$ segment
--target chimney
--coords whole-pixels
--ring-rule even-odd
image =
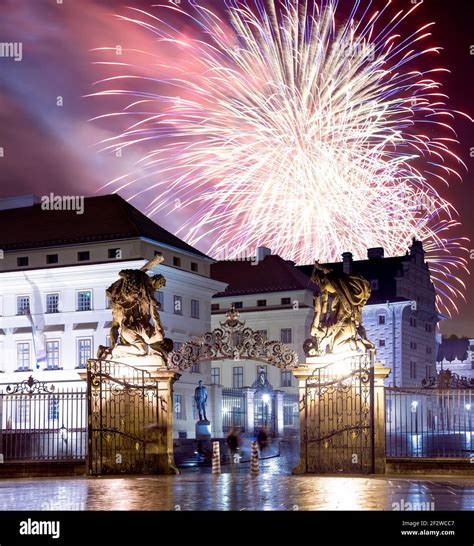
[[[343,272],[346,274],[350,274],[352,271],[352,266],[353,256],[351,252],[344,252],[343,254],[342,252],[343,264]]]
[[[423,242],[414,238],[413,237],[412,243],[413,244],[409,247],[411,256],[412,255],[419,254],[425,255],[424,254]]]
[[[257,263],[263,261],[266,256],[270,256],[271,254],[271,249],[268,248],[263,246],[259,246],[256,251],[257,257]]]
[[[384,251],[383,247],[377,247],[373,248],[369,248],[367,251],[367,255],[369,260],[377,259],[381,259],[384,258]]]

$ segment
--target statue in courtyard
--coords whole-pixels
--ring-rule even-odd
[[[130,356],[159,355],[166,361],[168,353],[173,349],[173,340],[164,337],[164,331],[159,314],[160,304],[155,298],[155,291],[165,286],[166,280],[161,274],[150,276],[146,272],[165,260],[160,252],[139,270],[122,270],[119,274],[120,278],[107,289],[106,294],[110,298],[112,314],[112,325],[110,331],[111,347],[99,346],[97,359]]]
[[[338,273],[321,265],[316,261],[311,280],[320,289],[314,300],[314,316],[310,332],[311,338],[305,342],[305,351],[308,356],[321,356],[328,353],[341,353],[351,351],[364,351],[375,347],[367,338],[367,334],[362,324],[362,309],[370,297],[371,291],[369,282],[360,275],[352,274]]]
[[[206,410],[206,406],[208,398],[208,393],[206,388],[203,384],[202,380],[199,380],[198,386],[196,387],[194,397],[199,416],[199,420],[202,421],[202,420],[207,421]]]

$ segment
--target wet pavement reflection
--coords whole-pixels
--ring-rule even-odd
[[[246,468],[239,471],[217,475],[199,472],[183,474],[179,476],[153,476],[85,478],[51,478],[4,480],[0,481],[0,510],[238,510],[393,510],[393,503],[423,503],[435,510],[474,510],[474,478],[435,478],[365,477],[297,476],[274,474],[265,471],[255,477],[250,476]]]

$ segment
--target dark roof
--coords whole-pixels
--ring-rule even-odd
[[[163,244],[204,257],[207,256],[156,224],[117,194],[85,198],[83,215],[72,211],[42,210],[40,203],[31,206],[0,211],[0,249],[5,250],[18,250],[50,246],[97,242],[139,237],[145,237]]]
[[[445,338],[443,337],[441,342],[438,347],[437,362],[441,362],[444,360],[451,362],[455,360],[463,361],[467,360],[468,356],[469,343],[469,339],[465,338],[456,338],[458,337]]]
[[[254,263],[249,260],[229,260],[221,261],[211,264],[210,273],[211,278],[228,283],[227,290],[213,295],[216,297],[285,291],[309,289],[315,292],[316,288],[306,275],[300,271],[295,266],[276,255],[268,255],[261,261]]]
[[[396,295],[396,278],[402,274],[403,268],[403,263],[409,260],[411,256],[400,256],[398,257],[393,257],[352,261],[352,273],[356,273],[370,281],[374,280],[378,280],[378,290],[373,289],[367,304],[385,303],[387,301],[404,300]],[[337,272],[343,272],[343,262],[337,262],[333,263],[321,264]],[[299,270],[309,277],[311,277],[314,265],[303,265],[301,266],[296,266]]]

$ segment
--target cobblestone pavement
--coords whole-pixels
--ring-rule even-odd
[[[421,478],[299,476],[279,475],[264,472],[254,478],[243,467],[240,472],[213,475],[208,473],[187,473],[177,476],[118,477],[102,478],[53,478],[0,480],[0,510],[236,510],[393,510],[393,503],[426,503],[425,508],[440,510],[474,510],[474,478]]]

